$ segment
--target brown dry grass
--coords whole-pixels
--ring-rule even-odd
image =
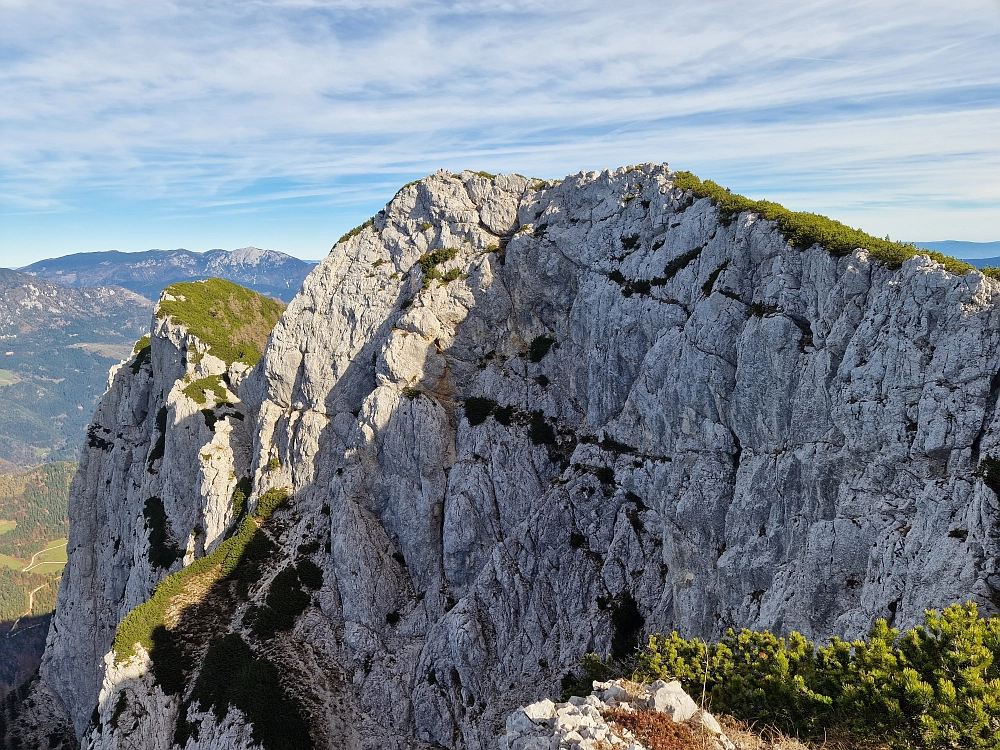
[[[790,737],[771,727],[757,727],[726,715],[716,715],[725,735],[736,745],[738,750],[887,750],[887,744],[864,740],[842,731],[831,730],[823,740],[803,742],[796,738]]]
[[[624,711],[618,708],[602,712],[606,721],[620,730],[626,730],[649,750],[706,750],[714,747],[714,737],[703,730],[684,724],[675,723],[669,715],[651,710]],[[796,738],[790,737],[771,727],[757,727],[725,715],[717,715],[724,734],[735,744],[737,750],[888,750],[886,745],[861,739],[842,732],[831,732],[821,741],[803,742]]]
[[[669,715],[652,710],[623,711],[617,708],[602,713],[606,721],[628,731],[649,750],[701,750],[705,745],[702,738],[686,724],[675,723]]]

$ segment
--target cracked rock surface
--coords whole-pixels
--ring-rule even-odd
[[[746,212],[727,224],[708,200],[688,201],[664,164],[541,181],[512,176],[435,175],[403,188],[370,224],[333,248],[286,310],[257,366],[238,385],[246,420],[213,435],[172,386],[183,373],[179,332],[157,329],[149,366],[120,368],[93,421],[112,449],[87,448],[72,490],[70,555],[42,673],[83,734],[98,704],[98,747],[171,747],[156,727],[174,726],[182,701],[161,696],[110,726],[120,691],[156,693],[142,667],[105,674],[105,658],[118,623],[168,571],[151,569],[142,512],[146,497],[160,495],[175,534],[191,541],[185,561],[205,554],[231,521],[227,504],[237,477],[252,476],[255,498],[272,486],[291,490],[277,550],[234,618],[214,625],[244,634],[254,651],[279,666],[285,689],[300,705],[318,748],[495,748],[508,714],[527,700],[558,693],[560,680],[587,653],[629,649],[654,630],[711,638],[731,627],[800,631],[811,638],[862,635],[880,616],[899,628],[917,623],[927,608],[973,599],[988,613],[1000,602],[996,496],[976,470],[985,457],[999,454],[996,406],[1000,383],[1000,285],[976,272],[957,277],[922,255],[889,270],[860,250],[844,257],[791,247],[772,224]],[[254,641],[241,617],[264,600],[273,573],[306,556],[323,570],[323,584],[290,632]],[[184,741],[187,749],[257,747],[235,708]],[[161,404],[168,409],[165,455],[155,477],[147,472]]]

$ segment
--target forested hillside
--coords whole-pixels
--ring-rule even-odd
[[[0,458],[26,467],[51,460],[76,460],[96,401],[106,388],[108,370],[131,353],[133,343],[147,330],[153,303],[121,287],[95,287],[71,289],[26,274],[0,269]]]
[[[66,560],[66,542],[68,535],[67,504],[69,485],[76,468],[74,463],[57,462],[10,474],[0,474],[0,696],[19,684],[36,669],[40,658],[51,613],[54,609],[60,576]]]

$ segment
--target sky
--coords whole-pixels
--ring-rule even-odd
[[[545,178],[647,162],[665,162],[755,198],[776,200],[795,210],[815,211],[892,239],[1000,241],[1000,0],[777,1],[705,0],[409,2],[382,0],[0,0],[0,266],[17,267],[48,257],[84,251],[264,247],[309,259],[323,257],[340,235],[378,211],[403,183],[442,168],[520,173]]]

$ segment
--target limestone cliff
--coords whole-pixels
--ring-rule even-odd
[[[990,612],[1000,600],[997,560],[997,497],[978,473],[982,461],[998,451],[997,396],[1000,389],[1000,285],[976,272],[956,276],[923,255],[889,269],[861,250],[837,257],[818,245],[798,250],[772,223],[749,211],[732,218],[677,187],[666,165],[649,165],[543,183],[515,176],[435,175],[405,187],[372,221],[336,245],[282,315],[257,366],[242,379],[233,371],[225,395],[245,419],[219,414],[212,430],[183,388],[218,371],[193,372],[186,329],[157,319],[149,358],[119,368],[97,413],[71,499],[70,558],[42,671],[43,684],[60,696],[86,745],[97,748],[494,748],[509,710],[557,692],[561,677],[588,651],[627,652],[645,632],[675,629],[708,637],[736,625],[812,635],[860,635],[879,617],[910,626],[929,608],[971,598]],[[111,649],[117,626],[169,570],[152,564],[149,498],[159,498],[171,538],[205,564],[161,586],[161,628],[145,647]],[[249,507],[241,514],[232,499],[240,477],[250,478]]]

